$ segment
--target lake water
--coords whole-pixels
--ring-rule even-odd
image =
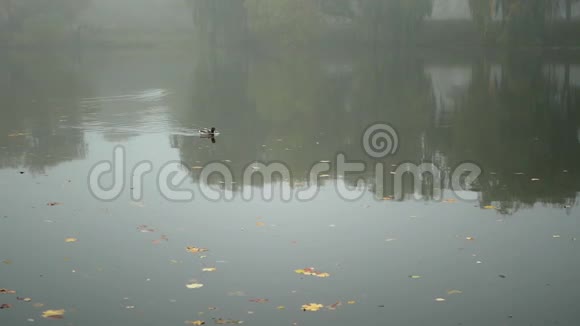
[[[471,53],[421,50],[393,51],[377,48],[368,50],[314,51],[290,50],[265,54],[237,51],[104,50],[84,54],[17,52],[0,54],[0,286],[17,294],[0,294],[0,303],[13,305],[0,311],[1,325],[49,324],[76,325],[183,325],[187,321],[204,321],[208,324],[242,321],[247,325],[575,325],[580,319],[577,307],[580,290],[580,213],[577,200],[580,182],[580,61],[562,53]],[[120,146],[125,150],[124,188],[114,200],[98,199],[89,184],[90,170],[101,161],[113,161],[114,150]],[[209,200],[199,188],[201,168],[211,161],[230,168],[234,181],[231,200]],[[318,194],[309,200],[283,200],[278,189],[268,202],[259,193],[272,185],[305,186],[311,166],[329,161],[331,170],[321,174]],[[396,130],[399,145],[396,154],[376,159],[366,154],[362,140],[367,126],[386,122]],[[261,170],[255,162],[283,162],[292,174],[261,187],[257,178],[252,199],[241,196],[244,170]],[[398,199],[391,172],[404,163],[433,163],[442,173],[422,180],[423,190],[414,191],[408,178]],[[179,162],[189,175],[178,188],[192,190],[192,200],[174,201],[158,186],[157,175],[170,162]],[[464,162],[472,162],[483,170],[476,183],[454,194],[447,180],[441,196],[428,188]],[[142,197],[133,199],[135,185],[130,184],[133,166],[149,161],[153,170],[143,178]],[[340,152],[348,161],[366,163],[365,171],[344,176],[335,173]],[[199,128],[216,127],[220,133],[214,140],[199,137]],[[63,320],[44,320],[43,311],[65,309]],[[303,275],[294,271],[311,267],[328,275]],[[208,183],[214,189],[228,188],[214,174]],[[303,311],[302,304],[323,304],[319,311]],[[376,165],[382,163],[384,179],[376,179]],[[348,186],[348,201],[334,185]],[[209,249],[200,253],[187,252],[187,246]],[[351,188],[359,178],[366,183],[357,189]],[[109,174],[102,179],[104,185],[112,185]]]

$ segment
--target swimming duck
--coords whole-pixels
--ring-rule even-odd
[[[216,134],[216,128],[214,127],[210,128],[212,129],[206,128],[201,128],[199,132],[202,137],[204,137],[213,138]]]

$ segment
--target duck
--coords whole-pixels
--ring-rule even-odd
[[[209,138],[213,138],[216,134],[216,128],[214,127],[210,128],[212,129],[208,128],[203,128],[199,130],[201,137]]]

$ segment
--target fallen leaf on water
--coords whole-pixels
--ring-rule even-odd
[[[185,324],[194,325],[204,325],[205,323],[206,322],[201,320],[198,320],[194,321],[186,321]]]
[[[16,294],[16,291],[2,288],[0,288],[0,294]]]
[[[470,240],[471,241],[475,240],[475,237],[468,236],[467,238],[466,236],[466,240]]]
[[[253,298],[255,299],[248,299],[248,301],[256,303],[265,303],[269,302],[269,299],[257,298]]]
[[[17,133],[12,133],[7,136],[9,137],[14,137],[25,136],[28,134],[21,132],[15,132]]]
[[[263,227],[267,225],[263,222],[256,222],[256,226],[261,227]]]
[[[213,319],[216,324],[241,324],[244,322],[242,321],[236,320],[224,319],[221,318],[217,319]]]
[[[190,252],[191,253],[199,253],[206,252],[209,250],[205,248],[199,248],[191,246],[187,246],[189,247],[186,247],[186,251]]]
[[[34,303],[32,306],[36,308],[39,308],[44,307],[44,304],[42,303]]]
[[[155,229],[153,229],[146,225],[141,225],[137,227],[137,229],[138,231],[144,233],[151,233],[155,232]]]
[[[351,305],[356,303],[356,301],[352,300],[351,301],[347,301],[347,304]]]
[[[204,285],[200,283],[189,283],[191,284],[187,284],[186,287],[190,289],[195,289],[203,287]]]
[[[443,298],[436,298],[435,301],[440,302],[444,302],[447,300]]]
[[[330,274],[328,273],[316,271],[315,268],[311,267],[309,268],[299,269],[295,270],[295,273],[310,276],[314,276],[322,278],[325,278],[330,277]]]
[[[483,207],[485,209],[496,209],[498,208],[492,205],[488,205]]]
[[[463,292],[459,290],[451,290],[447,291],[447,294],[450,295],[458,294],[462,294]]]
[[[66,238],[65,241],[67,243],[73,243],[78,241],[78,239],[76,238]]]
[[[8,265],[13,263],[13,261],[9,259],[4,259],[6,260],[2,260],[2,264],[3,263]]]
[[[384,201],[390,201],[394,199],[394,197],[392,196],[386,196],[381,199]]]
[[[536,181],[540,181],[540,179],[538,178],[533,178],[530,180],[535,182]]]
[[[302,310],[305,311],[312,311],[314,312],[319,310],[325,306],[321,305],[323,304],[312,303],[308,304],[302,305]]]
[[[336,310],[340,305],[341,307],[342,303],[343,302],[339,301],[335,303],[326,307],[330,310]]]
[[[278,306],[277,309],[280,310],[285,310],[285,306]]]
[[[561,236],[559,235],[554,235],[551,237],[556,238],[561,238]]]
[[[65,313],[65,310],[63,309],[59,309],[61,310],[47,310],[42,313],[42,317],[44,318],[53,319],[62,319]]]
[[[419,275],[409,275],[409,278],[414,279],[419,279],[422,277]]]
[[[23,297],[17,297],[17,300],[27,302],[31,302],[32,300],[31,298],[27,297],[21,298]]]
[[[46,206],[56,206],[63,205],[63,203],[57,202],[50,202],[46,204],[48,205]]]
[[[217,268],[213,268],[214,267],[210,268],[203,268],[202,271],[205,272],[214,272],[218,269]]]
[[[12,305],[10,304],[1,304],[0,307],[0,309],[7,309],[12,308]]]

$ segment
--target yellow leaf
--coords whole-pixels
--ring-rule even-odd
[[[42,313],[42,317],[44,318],[61,319],[62,319],[65,312],[64,308],[59,310],[47,310]]]
[[[323,306],[322,304],[312,303],[304,305],[302,305],[303,312],[304,311],[317,311],[324,307]]]
[[[484,206],[484,209],[496,209],[496,207],[492,205],[487,205],[489,206]]]
[[[186,287],[190,289],[195,289],[203,287],[205,285],[198,283],[189,283],[191,284],[187,284]]]
[[[412,279],[419,279],[422,277],[419,275],[410,275],[409,277]]]
[[[214,272],[218,269],[216,268],[203,268],[202,271],[205,272]]]
[[[267,225],[263,222],[256,222],[256,226],[261,227],[263,227]]]
[[[470,240],[471,241],[475,240],[475,238],[470,236],[465,238],[467,239],[465,240]]]
[[[347,304],[351,304],[351,305],[356,303],[356,301],[352,300],[351,301],[347,301]]]
[[[78,241],[78,239],[74,238],[66,238],[65,241],[67,243],[73,243]]]
[[[204,325],[205,323],[205,322],[201,320],[198,320],[194,321],[186,321],[185,324],[194,325]]]
[[[462,294],[463,292],[459,290],[451,290],[447,291],[447,294],[450,295],[458,294]]]
[[[304,274],[305,272],[305,270],[303,269],[298,269],[294,271],[299,274]]]
[[[35,303],[34,302],[33,307],[38,308],[40,308],[44,306],[44,304],[42,303]]]
[[[187,246],[189,247],[186,247],[186,250],[191,253],[199,253],[208,251],[208,249],[204,248],[199,248],[191,246]]]
[[[285,306],[278,306],[277,309],[280,310],[284,310],[285,308]]]
[[[321,278],[325,278],[330,277],[330,274],[328,273],[316,273],[318,274],[313,274],[316,276]]]

